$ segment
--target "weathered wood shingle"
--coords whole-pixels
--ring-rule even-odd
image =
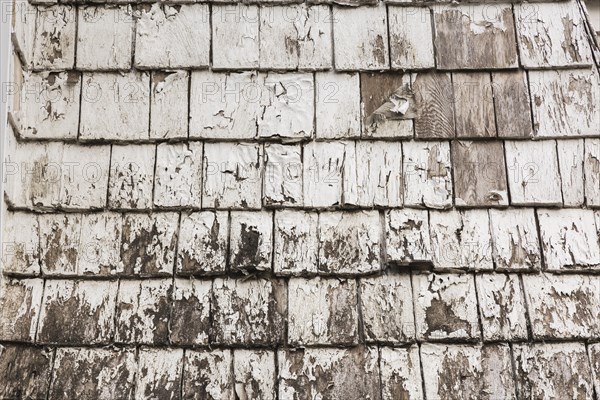
[[[592,64],[592,57],[586,32],[585,23],[577,1],[568,1],[537,4],[515,4],[515,10],[517,33],[522,65],[527,68],[542,68],[583,66]]]
[[[513,13],[511,7],[508,3],[491,7],[484,4],[474,5],[453,5],[449,7],[434,7],[434,15],[436,58],[438,69],[481,69],[514,68],[518,67],[518,60]]]

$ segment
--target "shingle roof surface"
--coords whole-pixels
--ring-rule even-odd
[[[0,399],[405,400],[600,399],[600,52],[582,1],[545,1],[526,3],[376,0],[210,2],[38,1],[14,3],[12,92],[4,158],[3,251],[0,285]]]

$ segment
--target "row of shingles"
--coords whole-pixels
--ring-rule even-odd
[[[299,144],[204,142],[121,145],[81,145],[59,142],[12,142],[13,153],[6,156],[6,200],[13,209],[88,210],[108,208],[114,210],[222,209],[259,209],[263,207],[324,208],[422,207],[438,209],[480,207],[535,206],[598,207],[600,203],[599,177],[600,143],[599,139],[588,139],[529,141],[418,141],[404,142],[345,140]]]
[[[142,72],[116,73],[88,73],[66,72],[29,74],[16,85],[11,120],[21,138],[98,141],[156,141],[194,139],[251,141],[255,139],[318,140],[363,138],[368,139],[428,139],[455,138],[490,139],[496,137],[510,138],[598,136],[597,125],[600,111],[597,98],[598,75],[593,70],[578,70],[560,71],[530,71],[527,76],[523,71],[398,74],[393,73],[353,74],[323,72],[286,74],[246,72],[236,73],[201,71]],[[394,98],[407,98],[408,108],[402,115],[392,112]],[[339,118],[350,113],[351,118]]]
[[[77,73],[33,74],[20,92],[27,93],[21,101],[31,102],[30,107],[25,107],[22,126],[25,136],[73,139],[77,137],[78,93],[82,92],[82,111],[86,117],[82,120],[81,135],[85,139],[140,140],[186,137],[187,92],[192,92],[190,136],[239,139],[274,136],[301,138],[312,136],[312,106],[306,103],[312,102],[312,87],[303,81],[309,76],[284,76],[276,74],[265,82],[278,98],[288,85],[300,88],[305,94],[300,102],[295,98],[293,102],[304,105],[293,110],[303,116],[297,131],[287,132],[283,125],[257,119],[262,101],[273,101],[262,99],[248,105],[246,89],[264,84],[254,74],[230,75],[234,80],[227,85],[228,74],[195,73],[197,84],[188,89],[188,77],[184,71],[174,73],[153,73],[152,84],[148,73],[131,72],[124,76],[101,73],[86,73],[82,91]],[[597,74],[590,70],[571,71],[531,71],[529,87],[524,73],[486,73],[482,72],[453,74],[454,86],[448,74],[420,74],[412,78],[416,94],[414,112],[416,137],[451,137],[455,135],[468,137],[507,136],[527,137],[533,135],[544,137],[598,134],[596,127],[599,110],[594,88],[598,81]],[[443,50],[448,57],[463,58],[452,62],[465,64],[455,69],[506,68],[512,64],[502,62],[498,65],[469,65],[465,62],[478,57],[468,52],[475,48],[492,49],[510,47],[507,43],[514,42],[514,30],[506,28],[502,36],[486,31],[514,26],[510,7],[477,5],[464,8],[436,10],[439,21],[436,41],[450,41],[438,44],[438,53]],[[325,18],[321,18],[324,11],[311,15],[301,6],[292,6],[291,10],[277,6],[264,22],[275,32],[260,37],[281,40],[281,44],[264,45],[273,49],[267,60],[283,59],[264,69],[290,69],[289,64],[305,59],[309,62],[323,59],[314,55],[319,52],[304,46],[316,46],[316,42],[308,32],[313,28],[311,24],[329,19],[329,7]],[[178,29],[184,29],[198,18],[202,22],[208,18],[201,12],[193,17],[184,17],[178,25],[158,34],[144,31],[143,25],[150,29],[161,24],[146,21],[137,32],[152,44],[143,47],[157,53],[147,57],[158,58],[147,68],[172,68],[190,65],[194,62],[172,64],[171,57],[195,58],[186,51],[161,51],[160,42]],[[572,2],[565,4],[546,4],[536,5],[518,20],[520,25],[536,29],[548,28],[557,35],[565,35],[552,20],[561,16],[568,23],[577,27],[578,20],[573,15],[578,5]],[[108,24],[116,25],[106,34],[120,35],[131,36],[132,22],[123,21],[125,17],[113,9],[109,9],[116,14],[111,16],[90,12],[90,27],[84,30],[92,37],[81,44],[89,47],[89,57],[98,57],[91,70],[117,69],[117,66],[97,66],[98,62],[115,60],[119,57],[109,54],[102,58],[93,38],[106,36],[94,34],[94,28],[100,24],[96,19],[106,18]],[[359,95],[358,80],[330,74],[320,74],[322,79],[317,79],[317,98],[325,97],[326,103],[331,103],[331,91],[336,88],[355,94],[338,107],[324,107],[324,113],[346,110],[349,104],[356,115]],[[411,35],[422,30],[424,26],[431,28],[429,9],[400,8],[394,16],[398,22],[390,25],[404,31],[393,35],[393,42],[412,43],[417,39]],[[213,16],[213,23],[220,21],[224,27],[238,26],[226,18],[232,18],[244,23],[256,24],[256,27],[243,27],[236,33],[213,34],[214,39],[220,37],[229,43],[231,36],[258,38],[258,11],[248,11],[243,4],[236,8],[222,9]],[[556,67],[570,61],[569,66],[584,66],[589,64],[585,55],[579,55],[577,51],[589,50],[581,29],[569,27],[578,34],[567,37],[564,42],[574,41],[570,46],[561,46],[566,58],[554,55],[555,60],[539,67]],[[383,103],[401,85],[409,83],[410,78],[382,79],[367,80],[365,75],[363,87],[363,102],[370,113],[382,105],[364,99],[372,87],[393,85],[398,87],[387,88],[385,99],[376,98]],[[379,132],[369,132],[368,136],[412,136],[412,124],[408,121],[396,122],[387,129],[380,127]],[[212,106],[223,108],[224,94],[237,91],[236,98],[227,100],[240,104],[231,111],[259,126],[250,126],[246,123],[234,125],[231,120],[234,116],[222,109],[212,110]],[[401,51],[425,51],[426,55],[406,55],[411,59],[431,58],[430,61],[402,67],[412,69],[433,67],[433,46],[409,46]],[[341,136],[357,134],[357,120],[350,126],[338,126],[327,121],[333,127],[325,126],[315,136],[325,138],[330,130]],[[452,27],[459,23],[463,26],[460,34],[468,38],[463,42],[473,44],[461,50],[452,48],[451,44],[464,41],[452,41]],[[531,57],[558,53],[559,49],[552,48],[554,41],[548,40],[546,44],[529,50]],[[209,108],[216,114],[209,121],[199,118],[194,119],[195,110],[205,105],[207,95],[211,96]],[[242,65],[252,68],[262,67],[236,59],[227,61],[228,68],[238,69]],[[244,55],[245,51],[216,51],[212,53],[233,57]],[[356,35],[340,35],[347,46],[354,47]],[[125,62],[131,63],[131,43],[120,57]],[[533,130],[529,110],[529,92],[533,98]],[[356,12],[351,9],[341,9],[340,14],[352,17]],[[361,13],[360,25],[372,29],[376,24],[367,24]],[[454,105],[469,104],[456,109],[456,128],[454,121]],[[159,5],[155,5],[150,15],[160,14]],[[169,18],[177,20],[178,11],[174,8]],[[344,25],[335,12],[335,26]],[[526,42],[528,29],[522,28],[523,34],[522,42]],[[52,129],[53,118],[63,123]],[[149,113],[156,117],[148,123],[145,115]],[[569,54],[577,59],[585,60],[579,63],[567,58]],[[117,46],[107,46],[105,51],[114,52]],[[495,57],[482,57],[483,62],[493,61]],[[98,108],[102,110],[99,116],[90,110]],[[500,40],[503,44],[488,43],[484,41]],[[492,19],[485,24],[476,18]],[[352,56],[351,60],[363,60],[367,58]],[[358,49],[369,49],[366,44],[359,45]],[[68,42],[67,34],[58,36]],[[46,121],[37,127],[36,120]],[[351,70],[365,69],[355,65]],[[475,46],[477,39],[485,42]],[[200,51],[208,57],[209,50]],[[62,55],[70,52],[59,49]],[[206,5],[194,5],[185,7],[201,7]],[[552,19],[544,23],[542,17]],[[415,24],[422,29],[411,29]],[[300,57],[301,52],[307,53],[306,57]],[[556,7],[549,13],[547,7]],[[281,48],[292,49],[282,53]],[[174,40],[186,44],[187,40]],[[569,53],[564,48],[575,49]],[[299,37],[289,38],[294,33]],[[336,48],[341,47],[336,39]],[[55,57],[53,62],[61,62]],[[372,11],[379,8],[366,8]],[[372,130],[365,126],[365,131]],[[480,106],[473,108],[474,103]]]
[[[428,264],[436,271],[527,271],[575,272],[594,271],[600,264],[600,249],[599,245],[600,213],[589,210],[566,209],[523,209],[501,210],[464,210],[436,211],[400,209],[380,213],[376,211],[342,211],[309,212],[297,210],[265,211],[202,211],[188,213],[162,212],[150,214],[105,212],[85,214],[73,213],[33,214],[22,212],[7,212],[3,265],[4,274],[19,277],[35,276],[101,278],[122,277],[165,277],[174,275],[201,276],[243,272],[272,272],[278,276],[308,276],[321,275],[352,276],[377,273],[386,265]]]
[[[210,66],[229,69],[330,69],[334,63],[337,70],[382,70],[390,67],[400,69],[434,68],[458,70],[465,69],[516,68],[519,64],[518,46],[523,66],[530,68],[545,68],[591,66],[593,59],[577,1],[563,2],[516,5],[514,15],[511,4],[476,4],[433,7],[433,12],[427,7],[400,7],[383,5],[357,9],[304,4],[272,6],[242,5],[213,5],[212,13],[208,4],[158,5],[143,5],[133,10],[131,6],[83,6],[55,5],[41,8],[36,20],[41,27],[36,33],[18,31],[17,44],[28,65],[44,70],[77,68],[91,70],[142,68],[200,68]],[[237,45],[241,51],[219,51],[231,47],[232,41],[243,42]]]
[[[0,365],[13,366],[20,374],[15,376],[10,367],[3,369],[1,392],[6,398],[34,398],[67,399],[75,397],[86,399],[131,399],[230,398],[236,394],[241,397],[269,399],[324,395],[334,398],[365,398],[390,400],[423,398],[423,387],[427,399],[481,398],[485,399],[544,398],[550,393],[558,398],[571,397],[590,399],[600,384],[600,348],[598,344],[588,346],[575,342],[539,344],[498,344],[470,346],[425,344],[402,348],[360,346],[348,349],[324,348],[265,350],[206,350],[141,348],[136,349],[59,348],[55,350],[9,345],[0,347]],[[557,369],[563,371],[560,375],[546,373]],[[80,379],[83,373],[90,379]]]
[[[398,305],[394,293],[407,293],[409,275],[396,281],[392,275],[361,279],[361,295],[357,295],[356,280],[341,280],[340,276],[374,275],[382,271],[382,259],[398,264],[433,261],[436,270],[461,269],[493,272],[493,259],[500,271],[538,272],[541,266],[534,213],[513,210],[493,212],[491,222],[499,228],[492,236],[486,211],[432,213],[429,225],[427,211],[394,211],[387,214],[385,232],[383,236],[378,212],[306,214],[302,212],[252,213],[232,213],[232,228],[218,225],[225,215],[206,212],[191,214],[183,219],[176,273],[201,275],[224,273],[227,257],[226,232],[231,231],[230,269],[240,272],[271,271],[273,252],[276,275],[293,275],[287,284],[282,279],[249,281],[233,278],[193,281],[169,279],[175,264],[177,214],[155,214],[153,219],[141,214],[127,214],[121,242],[120,214],[109,213],[80,216],[75,214],[39,216],[42,229],[39,239],[34,227],[8,232],[7,239],[12,248],[5,255],[5,272],[37,274],[37,270],[12,270],[27,262],[35,267],[38,250],[48,279],[10,279],[5,283],[3,305],[3,335],[8,340],[33,340],[40,317],[37,339],[43,343],[107,343],[113,340],[119,343],[162,343],[209,344],[209,335],[214,344],[281,344],[284,330],[279,324],[289,310],[289,344],[355,344],[360,332],[373,333],[376,341],[402,342],[415,338],[411,295]],[[576,272],[580,275],[528,275],[524,278],[531,317],[534,339],[599,336],[590,326],[597,317],[593,310],[599,310],[594,294],[598,292],[597,276],[580,273],[600,267],[600,248],[592,211],[538,210],[545,269],[551,272]],[[476,305],[479,292],[482,316],[488,327],[483,330],[486,340],[507,340],[505,329],[514,329],[513,320],[525,317],[513,311],[525,309],[516,275],[485,274],[476,292],[474,275],[439,274],[414,276],[417,340],[444,339],[478,340],[479,334]],[[150,280],[85,280],[89,277],[111,279],[117,276],[166,278]],[[381,317],[397,306],[403,310],[398,320],[388,321]],[[36,225],[36,216],[19,213],[12,216]],[[188,320],[194,320],[195,333],[182,327]],[[356,305],[358,299],[368,305],[359,313]],[[296,276],[318,274],[324,277],[301,279]],[[390,325],[399,335],[387,339]],[[578,309],[577,316],[567,315],[574,306]],[[79,233],[86,243],[71,239]],[[212,298],[211,309],[201,305]],[[175,315],[169,333],[169,314]],[[63,280],[78,275],[84,280]],[[526,339],[521,333],[509,339]],[[358,329],[360,315],[365,326]],[[252,327],[242,326],[247,321],[252,321]],[[461,250],[456,255],[446,249]],[[200,221],[205,231],[197,229]],[[550,300],[557,303],[547,308]]]
[[[598,74],[590,69],[547,71],[460,72],[448,73],[426,72],[414,74],[388,73],[370,73],[352,74],[327,72],[282,74],[278,73],[193,71],[145,72],[37,72],[21,77],[17,69],[11,120],[21,138],[98,141],[154,141],[196,139],[250,141],[256,139],[290,140],[372,138],[428,139],[455,138],[540,138],[597,136],[600,113],[597,90]],[[391,111],[402,107],[402,98],[407,101],[407,109],[400,113]]]
[[[256,349],[218,350],[196,350],[176,348],[131,348],[127,347],[111,348],[70,347],[46,348],[6,345],[0,347],[0,366],[6,366],[1,373],[0,394],[4,398],[26,398],[104,400],[154,399],[233,398],[235,392],[239,396],[245,395],[249,398],[274,398],[275,370],[275,355],[273,351]]]
[[[593,384],[598,385],[600,349],[597,344],[586,345],[582,342],[467,345],[423,343],[406,347],[353,346],[345,349],[319,346],[302,349],[255,350],[196,350],[177,348],[142,348],[138,351],[126,348],[75,348],[63,347],[56,349],[55,366],[51,369],[52,351],[40,347],[32,348],[12,345],[0,346],[0,365],[5,365],[1,391],[6,396],[30,395],[29,390],[42,394],[47,390],[49,376],[53,375],[50,398],[66,398],[75,393],[93,398],[109,398],[116,395],[128,399],[136,386],[137,398],[177,398],[181,390],[186,398],[193,398],[193,392],[202,395],[230,394],[234,387],[238,395],[257,396],[259,392],[267,398],[275,398],[276,387],[280,397],[309,393],[340,396],[349,392],[379,399],[379,389],[385,399],[397,399],[400,392],[409,398],[422,398],[423,386],[428,398],[454,398],[456,391],[466,397],[483,393],[490,398],[514,398],[515,385],[519,398],[547,395],[548,390],[560,397],[575,393],[582,398],[593,398]],[[561,311],[574,306],[566,292],[577,292],[578,300],[586,302],[594,298],[597,287],[579,286],[581,282],[564,282],[553,281],[551,290],[563,291]],[[446,329],[460,318],[455,315],[445,315],[434,309],[435,318],[447,318]],[[385,324],[385,330],[396,328],[393,316],[378,322],[379,329]],[[509,288],[505,292],[512,301],[516,293]],[[89,375],[89,379],[74,374],[75,369]],[[434,276],[427,280],[444,281],[444,276]],[[596,316],[589,316],[588,327],[593,326]],[[550,375],[546,372],[559,369],[564,373]],[[461,295],[460,291],[450,294],[457,300]],[[388,281],[384,290],[395,290]],[[514,387],[512,365],[516,367]]]

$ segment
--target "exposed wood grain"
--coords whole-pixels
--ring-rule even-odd
[[[584,202],[584,139],[574,139],[572,140],[557,140],[557,150],[563,200],[565,206],[582,206]]]
[[[452,183],[450,153],[450,146],[448,142],[420,142],[413,141],[403,143],[403,178],[404,204],[408,206],[414,206],[440,209],[452,207]]]
[[[116,145],[112,146],[108,196],[108,204],[110,208],[119,209],[152,209],[152,197],[148,194],[152,193],[154,182],[154,174],[156,146],[152,144],[120,146]]]
[[[414,321],[413,302],[411,290],[411,279],[410,274],[386,274],[378,276],[361,278],[359,282],[360,302],[365,333],[365,340],[369,342],[406,343],[414,340]]]
[[[273,213],[264,211],[259,212],[245,211],[235,211],[230,214],[229,268],[234,271],[271,271],[273,246]]]
[[[438,69],[477,69],[516,68],[518,64],[518,59],[512,9],[510,5],[506,4],[491,6],[484,4],[434,7],[434,10],[436,59]]]
[[[518,40],[522,65],[527,68],[544,68],[591,65],[593,61],[586,33],[585,23],[576,1],[561,2],[530,4],[515,4],[515,12]]]
[[[488,273],[475,275],[482,326],[483,339],[487,341],[512,340],[528,340],[527,326],[526,305],[518,274],[495,274]]]
[[[361,73],[360,77],[361,85],[361,105],[363,125],[363,136],[370,137],[402,137],[413,136],[413,122],[410,120],[416,116],[416,105],[410,79],[410,74],[392,73]]]
[[[318,225],[319,251],[319,258],[318,269],[320,273],[331,275],[339,274],[344,275],[369,274],[380,270],[382,265],[380,254],[382,235],[382,230],[379,213],[373,209],[372,211],[343,212],[332,211],[320,213]]]
[[[480,338],[475,282],[474,275],[468,274],[414,274],[413,279],[413,292],[417,340],[432,341],[456,340],[469,341],[474,341]],[[427,398],[436,398],[429,394]]]
[[[53,5],[49,7],[38,7],[37,18],[35,22],[31,21],[36,27],[33,51],[33,70],[61,70],[73,68],[75,60],[76,17],[76,7],[69,5]]]
[[[192,142],[188,143],[163,143],[157,146],[156,157],[156,167],[154,187],[154,204],[161,207],[197,207],[201,204],[203,172],[201,156],[203,149],[201,142]],[[212,172],[216,174],[217,167]],[[206,206],[211,207],[210,202]]]
[[[533,135],[533,130],[528,82],[526,73],[520,70],[514,71],[492,72],[493,89],[497,131],[499,137],[528,137]]]
[[[527,295],[528,309],[530,315],[533,338],[537,340],[550,340],[563,339],[570,340],[589,337],[600,337],[600,299],[598,295],[600,287],[600,281],[592,275],[583,275],[571,274],[567,275],[549,274],[540,274],[538,275],[523,275],[523,284]]]
[[[417,399],[424,398],[422,380],[420,370],[419,348],[416,344],[406,348],[382,347],[380,353],[381,382],[382,388],[382,400],[394,400],[401,396],[407,395],[409,399],[413,398]]]
[[[454,96],[450,74],[444,73],[429,72],[414,75],[412,80],[416,106],[416,115],[414,123],[415,136],[422,138],[429,138],[433,137],[444,138],[454,137],[455,133],[454,110]]]
[[[390,6],[388,7],[390,47],[391,49],[391,67],[394,69],[425,69],[435,67],[432,26],[430,9],[426,7],[398,7]]]
[[[44,284],[42,279],[3,279],[1,284],[2,294],[0,301],[0,337],[4,340],[11,340],[29,342],[35,341],[35,334],[38,316],[40,312],[40,304],[42,299],[44,288]]]
[[[289,330],[288,336],[289,343],[296,345],[316,344],[355,345],[358,340],[358,329],[357,284],[355,280],[349,280],[333,278],[325,279],[320,277],[311,279],[291,278],[289,284]],[[344,318],[338,317],[344,314]]]
[[[318,214],[315,212],[310,212],[286,210],[275,211],[274,228],[274,261],[273,265],[275,274],[282,275],[298,275],[315,274],[317,271],[317,261],[319,242],[317,230],[318,220]]]
[[[168,342],[169,329],[168,325],[170,309],[170,295],[172,291],[172,279],[167,279],[153,280],[124,280],[119,283],[115,321],[115,343],[164,344]]]
[[[561,178],[559,169],[556,142],[552,140],[544,141],[505,141],[507,170],[512,205],[562,205]]]
[[[24,138],[67,139],[73,139],[77,137],[78,131],[81,84],[81,75],[75,72],[42,72],[26,74],[18,78],[24,81],[17,81],[18,86],[15,95],[15,108],[11,109],[12,116],[19,120],[19,134]],[[21,70],[17,67],[17,73],[21,74]]]
[[[507,182],[504,158],[504,150],[501,142],[480,142],[458,141],[452,143],[452,152],[456,198],[456,207],[499,206],[508,206]]]
[[[529,71],[532,100],[534,128],[537,136],[546,137],[587,136],[598,136],[600,132],[600,97],[598,72],[594,69],[577,69],[575,70],[538,71]]]
[[[456,132],[457,137],[492,137],[496,136],[496,130],[492,84],[490,73],[486,72],[473,72],[469,73],[453,73],[452,77],[455,100]]]

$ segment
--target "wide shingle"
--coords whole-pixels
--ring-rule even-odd
[[[511,6],[507,4],[491,7],[484,4],[474,5],[453,5],[449,7],[434,7],[434,14],[435,36],[434,43],[437,50],[436,54],[437,68],[442,69],[481,69],[514,68],[518,67],[518,59],[513,14]]]
[[[451,399],[455,398],[491,400],[500,399],[516,399],[512,372],[510,348],[506,345],[470,346],[425,344],[421,348],[421,362],[428,367],[424,370],[425,392],[428,399]]]
[[[590,367],[585,345],[581,343],[538,343],[517,345],[513,347],[517,387],[517,395],[521,398],[544,398],[550,393],[557,398],[572,398],[589,399],[593,398],[593,386]],[[551,371],[561,371],[561,373],[551,373]]]

